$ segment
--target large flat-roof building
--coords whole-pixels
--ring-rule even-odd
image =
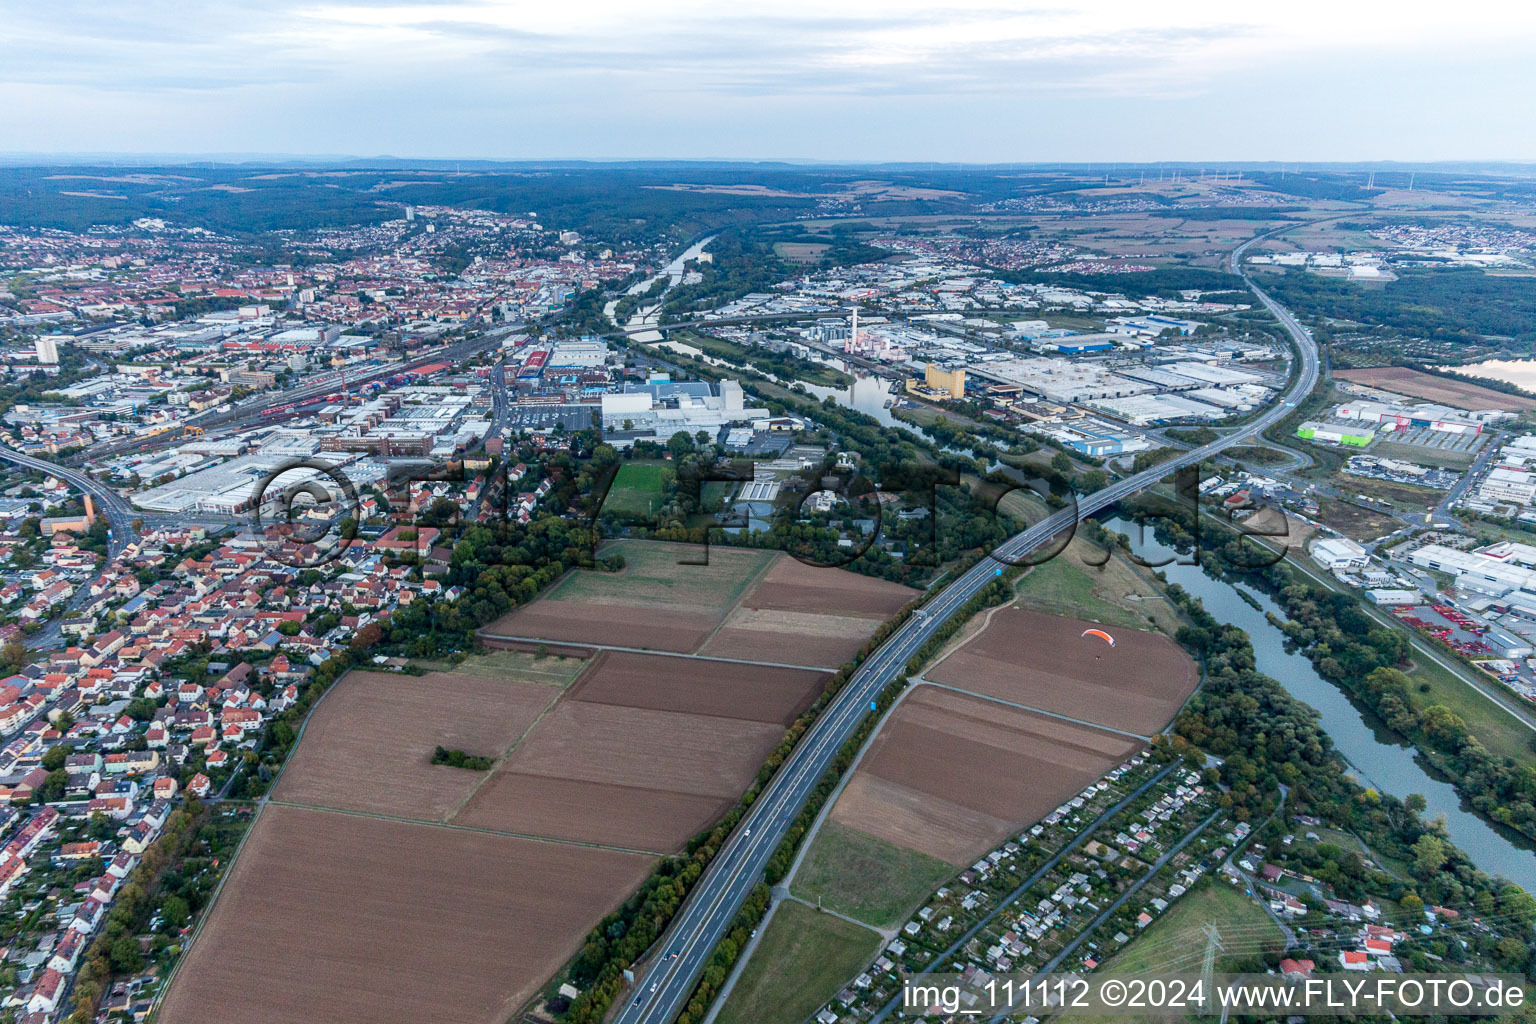
[[[605,431],[623,434],[613,441],[625,446],[637,439],[665,439],[680,431],[692,433],[702,429],[714,433],[722,427],[767,419],[770,414],[768,408],[746,407],[743,389],[737,381],[727,380],[715,385],[704,382],[673,382],[669,379],[627,384],[623,392],[606,394],[601,397],[602,423]]]

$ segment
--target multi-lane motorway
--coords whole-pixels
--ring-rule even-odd
[[[109,558],[114,558],[137,536],[132,524],[136,514],[125,500],[111,487],[80,472],[49,461],[26,455],[4,446],[0,446],[0,459],[50,474],[65,481],[81,491],[92,495],[97,512],[106,518],[111,532],[108,539]]]
[[[76,488],[91,495],[97,512],[106,519],[109,529],[108,541],[109,559],[115,559],[129,544],[137,539],[137,532],[132,525],[136,515],[128,504],[113,488],[80,472],[0,446],[0,459],[59,477]],[[25,639],[27,646],[34,650],[45,650],[60,644],[62,637],[61,627],[63,616],[47,620],[42,630]],[[79,587],[67,607],[66,615],[84,605],[91,597],[89,588]]]
[[[1242,443],[1285,417],[1315,386],[1318,376],[1318,349],[1308,333],[1290,313],[1249,281],[1257,296],[1292,336],[1299,354],[1294,379],[1275,405],[1254,421],[1210,444],[1181,454],[1173,460],[1117,482],[1061,510],[1002,544],[991,559],[984,559],[935,596],[866,661],[811,728],[723,846],[654,951],[652,962],[638,979],[616,1019],[617,1024],[670,1024],[684,1007],[703,968],[752,888],[760,881],[767,862],[839,750],[871,710],[871,703],[902,672],[905,665],[951,616],[994,579],[1001,563],[1016,563],[1082,519],[1151,486],[1176,469],[1195,464],[1228,447]],[[1260,235],[1231,253],[1231,270],[1241,274],[1241,255]]]

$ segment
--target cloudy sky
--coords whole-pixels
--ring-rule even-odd
[[[1536,159],[1529,104],[1536,91],[1536,5],[1471,1],[1433,4],[1298,0],[1283,4],[1120,0],[995,3],[990,0],[726,0],[653,3],[611,0],[469,0],[355,3],[348,0],[0,0],[0,152],[263,153],[515,158],[755,158],[952,161],[1347,160]]]

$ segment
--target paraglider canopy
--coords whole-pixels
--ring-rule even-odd
[[[1083,637],[1093,636],[1102,639],[1112,647],[1115,647],[1115,640],[1107,632],[1095,628],[1091,628],[1084,631],[1081,635]]]

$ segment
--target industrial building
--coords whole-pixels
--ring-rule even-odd
[[[549,371],[566,371],[590,369],[604,365],[609,357],[609,350],[606,342],[599,339],[584,339],[580,340],[564,340],[558,343],[548,357],[545,366]]]
[[[962,368],[947,370],[933,363],[927,363],[922,383],[914,379],[908,379],[906,387],[907,391],[921,396],[941,399],[964,400],[965,394],[966,370]]]
[[[1458,588],[1472,591],[1495,598],[1525,597],[1527,604],[1536,605],[1536,570],[1486,553],[1469,552],[1436,544],[1427,544],[1410,553],[1406,559],[1413,565],[1452,575]]]
[[[1354,423],[1306,421],[1299,426],[1296,432],[1297,437],[1304,440],[1359,447],[1366,447],[1374,440],[1375,432],[1373,428]]]
[[[1408,405],[1362,400],[1341,404],[1333,411],[1333,418],[1377,424],[1388,431],[1403,430],[1413,427],[1424,427],[1441,432],[1480,434],[1485,425],[1510,415],[1497,410],[1467,412],[1446,406],[1429,404]]]
[[[1115,335],[1105,333],[1096,334],[1071,335],[1064,337],[1039,338],[1030,346],[1036,351],[1046,354],[1081,355],[1113,351],[1125,340]]]
[[[1493,503],[1512,503],[1523,506],[1532,504],[1536,499],[1536,473],[1526,470],[1500,466],[1489,471],[1478,488],[1478,495],[1485,501]]]
[[[1313,543],[1310,553],[1315,562],[1332,572],[1346,572],[1365,568],[1369,561],[1369,557],[1364,547],[1346,538],[1324,538]]]
[[[613,444],[626,447],[638,439],[667,439],[679,431],[693,433],[702,429],[714,434],[722,427],[767,420],[770,416],[769,409],[745,407],[743,390],[739,382],[728,380],[715,384],[704,382],[673,382],[662,376],[646,382],[627,384],[623,392],[601,396],[602,427]]]

